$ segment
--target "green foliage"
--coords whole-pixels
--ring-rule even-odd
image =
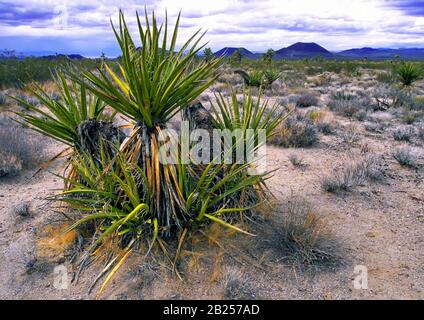
[[[220,129],[229,129],[233,131],[237,129],[242,129],[244,132],[248,129],[252,129],[256,131],[264,128],[268,139],[273,134],[276,127],[286,118],[282,116],[277,103],[274,103],[271,107],[268,100],[266,100],[261,103],[262,90],[259,90],[259,95],[255,102],[252,96],[250,86],[246,93],[244,89],[242,101],[238,102],[236,91],[231,87],[231,96],[226,98],[223,97],[221,93],[215,96],[216,104],[211,101],[211,108],[214,114],[215,126]]]
[[[237,64],[241,64],[243,56],[242,50],[239,47],[230,57],[229,59],[230,63]]]
[[[141,50],[137,49],[129,31],[122,12],[119,14],[119,31],[112,27],[122,52],[122,57],[119,65],[120,71],[119,76],[106,64],[106,73],[100,70],[98,75],[92,71],[84,73],[85,78],[89,81],[90,90],[116,110],[134,121],[143,123],[147,128],[151,129],[164,124],[190,102],[199,96],[216,78],[215,71],[220,62],[220,58],[194,65],[194,59],[197,53],[205,46],[198,46],[204,34],[199,35],[200,29],[189,40],[182,45],[179,51],[175,52],[180,16],[178,16],[172,35],[171,41],[168,45],[168,29],[166,17],[164,28],[158,27],[154,13],[151,24],[146,11],[145,18],[146,25],[144,29],[137,13],[138,30],[141,41]],[[159,40],[163,34],[163,41]]]
[[[410,86],[416,81],[422,77],[422,71],[419,67],[414,64],[410,62],[403,62],[395,70],[399,80],[403,86],[408,87]]]
[[[263,55],[262,59],[267,63],[271,63],[275,55],[275,51],[271,48],[272,49],[268,49]]]
[[[265,81],[266,88],[267,87],[271,86],[273,82],[280,78],[281,74],[275,69],[270,69],[263,72],[263,76]]]
[[[211,48],[207,47],[209,48],[205,48],[203,52],[204,58],[205,61],[208,62],[212,61],[215,57],[214,53],[212,52]]]
[[[19,59],[15,58],[5,59],[0,59],[0,88],[13,87],[22,87],[25,85],[34,81],[38,82],[42,82],[53,79],[52,74],[53,70],[69,65],[70,60],[64,57],[58,57],[53,59],[41,58],[31,58]],[[72,61],[72,64],[83,70],[89,70],[98,66],[98,61],[90,59],[84,59],[77,61]]]
[[[23,112],[17,113],[25,123],[29,124],[34,130],[65,144],[69,146],[79,148],[80,147],[80,138],[77,131],[78,125],[87,120],[94,119],[100,120],[104,119],[103,112],[105,103],[88,92],[85,85],[72,82],[70,85],[62,74],[58,74],[56,81],[57,85],[60,90],[60,100],[53,99],[39,84],[33,83],[27,90],[34,96],[48,109],[48,113],[44,111],[41,105],[37,104],[32,104],[27,101],[16,97],[11,97],[35,113],[35,115]]]

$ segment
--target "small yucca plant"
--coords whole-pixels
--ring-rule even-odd
[[[278,80],[281,74],[276,70],[272,69],[268,70],[265,70],[263,74],[265,85],[267,87],[271,86],[276,80]]]
[[[262,72],[258,70],[254,70],[250,72],[246,72],[242,70],[236,70],[235,73],[240,75],[243,79],[244,82],[247,86],[258,87],[262,86],[264,80],[264,76]]]
[[[396,69],[396,73],[401,84],[406,87],[410,87],[413,83],[422,77],[422,70],[414,64],[410,62],[404,62]]]
[[[23,112],[17,112],[24,123],[30,125],[32,129],[78,150],[82,150],[81,138],[78,132],[78,127],[85,121],[93,120],[100,121],[109,121],[113,120],[113,116],[107,116],[103,113],[105,106],[104,102],[87,91],[86,85],[82,83],[71,82],[65,78],[62,74],[58,73],[56,79],[56,84],[60,91],[60,99],[55,99],[38,84],[34,82],[27,90],[41,102],[34,105],[25,100],[15,97],[11,97],[35,113],[35,115]],[[48,112],[43,111],[43,107],[47,108]]]

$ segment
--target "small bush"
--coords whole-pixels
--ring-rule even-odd
[[[314,125],[310,119],[302,114],[295,114],[295,115],[287,119],[282,126],[275,136],[271,139],[271,143],[285,147],[307,147],[312,145],[316,143],[318,139],[317,131]]]
[[[278,71],[274,70],[270,69],[272,70],[267,70],[264,72],[263,73],[263,78],[265,82],[265,84],[268,88],[280,77],[280,73]]]
[[[335,172],[334,176],[327,176],[322,179],[321,186],[326,192],[336,193],[340,191],[349,191],[360,185],[361,185],[367,181],[375,181],[382,180],[383,176],[382,159],[374,155],[370,155],[359,161],[349,163],[340,171]]]
[[[263,83],[264,77],[262,72],[258,70],[255,70],[250,72],[246,72],[242,70],[236,70],[234,73],[238,74],[243,78],[244,82],[247,86],[258,87],[260,87]]]
[[[288,202],[281,204],[281,212],[278,213],[278,220],[263,227],[264,236],[258,237],[259,245],[260,249],[269,251],[276,262],[282,262],[300,268],[332,266],[336,266],[340,261],[340,257],[337,251],[337,245],[332,238],[329,233],[325,223],[316,213],[312,205],[307,201],[300,197],[292,197]]]
[[[351,146],[358,142],[360,139],[360,134],[359,134],[357,126],[353,125],[348,125],[345,130],[342,130],[340,134],[341,137],[344,144],[348,145],[346,146]]]
[[[407,142],[411,141],[412,137],[414,136],[414,132],[413,128],[406,128],[400,127],[402,128],[397,128],[393,133],[393,138],[397,141],[407,141]]]
[[[365,130],[372,132],[375,132],[380,133],[384,131],[385,127],[383,124],[379,123],[368,123],[364,125]]]
[[[335,127],[332,123],[328,122],[318,122],[316,125],[317,130],[325,135],[330,135],[335,133]]]
[[[416,120],[417,119],[416,114],[415,114],[408,108],[404,108],[403,110],[402,117],[402,121],[406,123],[407,124],[413,124]]]
[[[417,154],[412,148],[404,146],[404,147],[397,148],[393,153],[393,157],[397,160],[400,165],[404,166],[413,167],[417,167],[418,161],[418,156]]]
[[[348,117],[352,117],[361,111],[368,109],[370,102],[369,98],[365,97],[360,97],[356,95],[342,91],[340,92],[333,93],[327,106],[333,111],[343,116]]]
[[[229,300],[250,300],[255,298],[255,293],[250,284],[248,280],[241,270],[237,269],[233,267],[229,267],[224,270],[223,284],[224,290],[224,299]]]
[[[319,100],[316,94],[311,93],[307,93],[298,97],[296,103],[296,107],[303,108],[305,108],[313,106],[317,106],[319,102]]]
[[[296,154],[290,154],[288,158],[290,162],[291,162],[293,166],[298,167],[304,167],[305,165],[303,159]]]
[[[21,170],[24,168],[30,168],[36,164],[40,159],[40,150],[42,150],[43,143],[38,134],[34,134],[20,125],[19,125],[10,119],[4,117],[0,117],[0,176],[14,176]]]

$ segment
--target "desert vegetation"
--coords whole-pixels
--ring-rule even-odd
[[[147,13],[137,17],[138,26],[135,38],[122,13],[112,31],[121,50],[120,57],[73,60],[60,56],[48,59],[0,59],[0,210],[14,212],[2,218],[0,240],[8,244],[5,256],[23,256],[19,263],[11,259],[4,268],[6,274],[18,266],[24,273],[23,280],[7,285],[12,291],[32,280],[35,296],[40,294],[45,272],[60,262],[72,268],[74,286],[67,297],[86,296],[140,298],[186,297],[190,298],[208,296],[231,299],[302,297],[322,298],[331,285],[339,298],[374,297],[403,297],[413,285],[413,296],[419,296],[423,275],[418,263],[422,249],[418,246],[423,213],[424,87],[422,62],[393,60],[335,60],[318,58],[278,61],[271,49],[258,60],[248,59],[238,50],[228,57],[217,57],[203,43],[203,34],[199,31],[177,48],[180,17],[171,28],[165,15],[163,26]],[[204,162],[192,160],[199,157],[198,140],[182,143],[184,121],[190,130],[239,132],[241,139],[210,139],[200,153]],[[375,268],[373,292],[352,292],[346,284],[351,279],[354,265],[360,264]],[[266,146],[267,170],[250,174],[259,167],[258,158],[237,162],[239,142],[256,150]],[[389,281],[384,269],[410,270],[400,284]],[[396,262],[388,259],[387,246],[392,250],[403,247]],[[163,146],[176,137],[176,151],[163,154]],[[260,144],[260,129],[264,132],[267,144]],[[19,246],[28,242],[35,250],[25,250]],[[218,157],[205,153],[219,148]],[[161,162],[168,156],[175,162]],[[21,230],[36,230],[29,235]],[[172,128],[176,136],[167,135]],[[52,290],[51,297],[60,294]]]

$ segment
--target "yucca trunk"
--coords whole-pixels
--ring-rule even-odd
[[[175,165],[171,164],[161,164],[159,157],[159,137],[163,128],[157,126],[153,128],[149,128],[142,123],[134,128],[128,140],[124,142],[121,149],[130,163],[137,164],[143,171],[145,175],[147,190],[139,190],[140,194],[144,195],[144,200],[149,206],[151,214],[157,219],[160,228],[159,232],[162,237],[168,237],[183,229],[191,218],[185,209],[185,201],[178,178],[178,174]],[[140,188],[145,188],[142,184]]]

